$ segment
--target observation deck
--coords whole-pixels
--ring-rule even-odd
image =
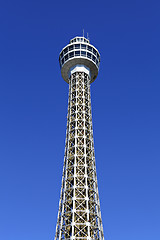
[[[64,80],[68,83],[70,82],[68,80],[70,76],[70,71],[76,66],[85,66],[90,72],[91,83],[95,80],[98,74],[100,62],[100,55],[98,51],[94,46],[90,44],[89,40],[84,37],[76,37],[72,39],[71,39],[69,44],[62,49],[59,56],[59,60],[61,71],[62,76]]]

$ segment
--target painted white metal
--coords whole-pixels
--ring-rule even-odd
[[[67,126],[63,173],[58,216],[56,230],[55,240],[67,239],[84,240],[104,240],[102,222],[100,208],[98,189],[95,161],[93,137],[92,120],[91,108],[90,85],[91,80],[90,77],[90,70],[84,66],[76,66],[70,70],[70,76],[68,80],[69,84],[69,92],[68,109]]]
[[[71,75],[76,72],[82,72],[86,73],[89,77],[90,79],[90,69],[88,68],[84,65],[76,65],[69,70],[69,75],[68,75],[70,79],[70,77]]]

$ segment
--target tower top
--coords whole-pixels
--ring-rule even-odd
[[[70,40],[70,44],[71,43],[79,42],[90,43],[88,39],[83,36],[84,37],[78,37],[78,36]]]
[[[61,71],[62,76],[64,80],[68,83],[68,80],[70,76],[70,72],[74,67],[79,66],[85,66],[90,72],[91,83],[95,80],[98,74],[100,61],[100,55],[98,51],[94,46],[90,44],[90,42],[87,38],[83,37],[80,37],[76,36],[75,38],[71,39],[69,44],[62,49],[59,56],[59,60]]]

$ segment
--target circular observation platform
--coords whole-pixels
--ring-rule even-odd
[[[61,71],[62,76],[64,80],[68,83],[69,83],[68,78],[69,80],[71,69],[77,65],[80,66],[86,66],[90,71],[91,79],[91,83],[95,80],[98,74],[100,62],[100,55],[98,51],[94,46],[90,44],[89,40],[84,37],[76,37],[72,39],[68,45],[64,47],[60,53],[59,58],[59,60]]]

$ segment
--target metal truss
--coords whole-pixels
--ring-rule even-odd
[[[90,86],[90,76],[84,72],[74,72],[69,79],[69,91],[68,114],[67,125],[66,140],[64,162],[59,208],[56,230],[55,240],[67,239],[84,240],[94,239],[95,240],[104,240],[102,222],[100,208],[98,189],[96,172],[92,123],[91,107]]]

